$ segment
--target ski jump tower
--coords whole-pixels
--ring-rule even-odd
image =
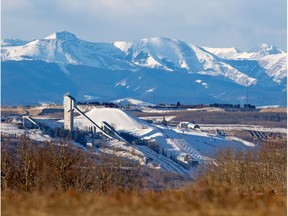
[[[105,136],[110,139],[116,139],[115,137],[119,138],[118,139],[123,141],[129,144],[126,140],[119,135],[117,131],[106,122],[101,122],[103,123],[105,128],[114,134],[115,135],[111,135],[109,134],[100,127],[90,118],[77,107],[77,105],[76,100],[68,93],[64,95],[64,100],[63,104],[64,110],[64,129],[66,130],[73,131],[73,129],[74,123],[73,125],[74,119],[74,111],[76,111],[94,125],[95,129],[95,131],[97,127],[99,131]]]
[[[76,101],[71,95],[67,94],[65,94],[64,97],[64,104],[63,102],[64,110],[64,129],[67,130],[71,131],[73,130],[74,114],[74,110]]]

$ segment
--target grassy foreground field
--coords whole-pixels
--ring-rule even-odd
[[[214,190],[201,188],[190,188],[177,191],[168,191],[160,193],[146,192],[134,194],[120,193],[112,195],[102,195],[95,193],[81,193],[73,191],[61,192],[53,192],[44,194],[32,193],[33,194],[6,192],[2,193],[2,216],[20,216],[18,215],[40,216],[52,215],[57,216],[64,216],[68,215],[72,216],[81,215],[85,216],[100,215],[107,215],[111,216],[122,215],[183,215],[207,215],[248,216],[253,215],[257,216],[270,215],[275,215],[282,216],[286,215],[286,194],[279,195],[269,192],[257,195],[236,195],[235,191],[232,191],[227,188],[222,191],[215,192]]]

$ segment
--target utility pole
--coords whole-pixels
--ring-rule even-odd
[[[248,82],[247,80],[246,91],[246,104],[248,104],[248,90],[249,84],[248,86]]]

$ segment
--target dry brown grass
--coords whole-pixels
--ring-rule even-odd
[[[133,112],[133,114],[139,117],[153,117],[157,116],[161,117],[166,116],[173,116],[172,121],[176,122],[185,121],[193,121],[199,124],[243,124],[258,125],[270,127],[283,127],[283,128],[287,127],[287,114],[286,110],[282,112],[284,110],[269,112],[250,112],[252,111],[242,112],[239,111],[235,112],[230,112],[226,111],[220,112],[213,112],[186,110],[181,111],[172,111],[168,113],[157,113]]]
[[[282,113],[280,112],[285,113],[286,112],[287,114],[287,108],[285,107],[270,107],[266,108],[263,108],[259,111],[262,112],[275,112]]]
[[[11,115],[23,115],[27,112],[23,109],[25,108],[19,108],[5,107],[1,107],[1,116],[3,117]]]
[[[160,193],[147,192],[126,194],[128,193],[119,193],[112,196],[96,194],[97,193],[79,193],[74,191],[70,191],[59,193],[31,193],[33,194],[6,192],[2,193],[2,216],[9,216],[27,215],[34,216],[44,216],[48,215],[61,216],[69,215],[73,216],[80,215],[90,216],[95,215],[155,215],[222,215],[232,216],[255,215],[275,215],[282,216],[286,215],[286,195],[276,195],[272,193],[250,196],[237,196],[234,191],[227,188],[219,189],[216,195],[215,190],[210,188],[198,188],[194,187],[175,191],[168,191]]]
[[[63,118],[63,106],[57,105],[49,105],[49,107],[33,106],[29,106],[9,107],[1,107],[1,114],[2,116],[21,115],[29,115],[33,117],[40,116],[52,117],[56,118],[61,117]]]

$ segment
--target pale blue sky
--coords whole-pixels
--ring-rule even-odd
[[[164,36],[177,39],[197,45],[213,47],[236,47],[244,51],[248,50],[260,43],[266,43],[275,45],[286,51],[287,21],[287,11],[286,0],[45,0],[2,0],[1,11],[2,18],[1,23],[2,39],[8,38],[29,40],[33,38],[42,38],[56,31],[65,30],[72,32],[79,38],[95,42],[124,41],[136,40],[147,37]]]

